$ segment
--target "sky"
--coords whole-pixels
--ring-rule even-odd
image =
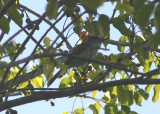
[[[55,104],[55,106],[50,106],[50,102],[48,101],[38,101],[36,102],[23,105],[12,108],[18,111],[18,114],[45,114],[43,113],[50,114],[60,114],[64,111],[68,111],[70,112],[77,107],[80,107],[81,109],[82,102],[82,100],[85,108],[89,103],[95,103],[95,101],[87,99],[82,98],[77,98],[73,97],[75,98],[64,98],[53,100],[52,100]],[[133,105],[131,106],[131,110],[138,112],[140,114],[149,114],[153,113],[154,114],[158,114],[159,111],[160,113],[160,107],[159,109],[160,104],[160,100],[156,103],[152,103],[152,99],[153,91],[152,92],[151,90],[149,99],[146,102],[143,98],[142,106]],[[46,5],[47,4],[46,0],[20,0],[20,3],[32,9],[40,14],[41,14],[45,11]],[[107,3],[99,8],[99,13],[102,14],[107,14],[110,18],[115,4],[110,4],[112,3],[108,2]],[[44,23],[43,22],[40,26],[40,30],[35,33],[34,36],[37,40],[40,38],[49,27],[49,26]],[[110,38],[114,40],[118,40],[121,35],[120,33],[111,26],[110,35],[111,35]],[[31,51],[34,47],[35,46],[33,42],[29,42],[29,43],[27,46],[26,54],[18,58],[20,59],[26,57],[30,55]],[[7,35],[5,35],[6,39],[10,37],[9,36],[13,35],[16,31],[20,29],[19,27],[15,26],[14,22],[12,22],[11,29],[10,33]],[[16,42],[22,42],[26,37],[27,36],[23,33],[21,33],[15,38]],[[112,54],[110,53],[116,54],[117,52],[117,48],[114,46],[113,45],[111,49],[109,45],[108,48],[110,49],[109,52],[105,53],[107,55]],[[57,36],[56,35],[53,30],[46,35],[51,38],[55,38]],[[64,26],[60,23],[61,24],[56,25],[59,30],[62,30],[62,26]],[[31,15],[29,15],[32,20],[38,19],[35,16]],[[57,82],[51,86],[54,87],[58,85],[59,83],[60,82]],[[87,113],[91,113],[90,109],[88,109],[84,112],[87,114]],[[101,92],[95,96],[98,96],[96,97],[103,95],[103,93]],[[14,99],[19,97],[20,96],[16,97],[12,97],[8,99]],[[71,37],[77,37],[75,34]],[[103,110],[101,108],[101,113],[103,114]],[[2,113],[3,114],[5,114],[4,110]],[[142,88],[146,86],[141,86]],[[73,107],[74,103],[75,104],[74,108]],[[61,20],[62,22],[65,20]],[[73,43],[71,44],[74,44],[74,40]]]

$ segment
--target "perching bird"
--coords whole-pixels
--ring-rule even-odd
[[[70,54],[80,56],[82,57],[89,58],[93,59],[96,55],[98,51],[99,47],[100,49],[101,43],[105,40],[103,39],[98,38],[100,37],[92,36],[87,36],[82,43],[71,50]],[[80,67],[85,65],[89,62],[87,61],[79,58],[68,57],[64,63],[64,64],[68,65],[68,68],[75,67]],[[48,83],[47,85],[50,86],[59,76],[62,70],[61,68],[51,79]]]

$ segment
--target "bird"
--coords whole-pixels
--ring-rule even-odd
[[[72,55],[76,55],[82,57],[93,59],[96,55],[101,45],[104,40],[105,39],[100,38],[96,36],[90,36],[88,35],[83,41],[83,42],[71,50],[70,54]],[[79,58],[67,57],[65,60],[64,64],[68,66],[68,68],[77,67],[81,67],[86,65],[87,63],[88,65],[88,61],[86,60],[84,60]],[[48,82],[47,86],[49,87],[59,76],[62,71],[62,69],[60,69]]]

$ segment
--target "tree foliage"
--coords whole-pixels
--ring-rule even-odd
[[[139,106],[141,106],[142,101],[148,99],[150,90],[153,88],[154,93],[152,97],[152,102],[157,102],[159,98],[160,84],[159,74],[160,68],[160,59],[159,55],[160,51],[159,47],[160,41],[160,0],[93,0],[67,0],[47,0],[45,12],[41,15],[27,7],[18,0],[1,0],[0,7],[0,28],[1,30],[0,41],[5,43],[0,43],[0,96],[1,100],[0,105],[0,111],[7,109],[7,113],[13,113],[17,112],[11,108],[13,107],[40,100],[55,99],[65,97],[76,97],[92,99],[96,101],[95,104],[91,104],[87,107],[95,114],[99,114],[101,109],[107,114],[113,113],[118,114],[123,114],[127,113],[136,114],[130,107],[134,103]],[[92,36],[96,36],[107,39],[103,44],[102,49],[94,59],[82,58],[66,53],[66,48],[69,52],[72,48],[73,41],[84,40],[86,33]],[[59,56],[62,57],[67,57],[85,59],[90,63],[84,67],[72,68],[68,70],[66,65],[64,65],[62,61],[57,61]],[[55,87],[45,88],[48,82],[56,71],[55,68],[59,68],[63,69],[60,83]],[[99,8],[111,2],[115,6],[111,16],[99,13]],[[112,24],[114,29],[115,29],[121,33],[120,37],[114,39],[110,37],[111,29]],[[26,54],[27,47],[26,46],[30,41],[34,41],[34,46],[30,51],[30,55]],[[16,37],[21,33],[28,34],[21,43],[18,43]],[[107,49],[111,49],[113,44],[118,50],[116,54],[112,53],[107,55]],[[38,32],[43,22],[50,27],[42,33]],[[80,114],[85,112],[85,108],[79,107],[71,112]],[[10,34],[11,29],[13,29],[12,25],[13,21],[15,27],[16,25],[20,29],[13,34]],[[8,100],[9,96],[24,95],[14,100]],[[56,35],[49,37],[47,35],[52,29]],[[103,92],[104,93],[101,98],[97,98],[96,95]],[[30,17],[31,14],[38,18],[33,21]],[[41,38],[36,38],[34,34],[39,33]],[[75,39],[71,34],[76,34],[79,39]],[[63,27],[55,26],[60,23],[63,23]],[[28,65],[31,61],[34,64],[30,67]],[[70,113],[67,111],[62,112],[65,114]],[[142,83],[146,88],[141,87]],[[91,92],[93,94],[88,94],[87,92]],[[51,105],[55,105],[52,101]],[[65,19],[67,21],[61,21]]]

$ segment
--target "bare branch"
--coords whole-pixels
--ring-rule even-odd
[[[63,90],[49,91],[41,91],[33,93],[34,94],[26,97],[23,97],[8,101],[0,103],[0,111],[2,111],[6,109],[12,108],[13,107],[18,106],[29,103],[42,100],[51,99],[61,98],[66,97],[73,96],[77,94],[79,94],[90,91],[97,90],[104,90],[102,89],[107,88],[121,85],[136,84],[144,85],[149,84],[160,84],[160,79],[123,79],[125,80],[120,80],[108,82],[98,84],[96,83],[92,83],[80,85],[81,86],[71,87]]]

